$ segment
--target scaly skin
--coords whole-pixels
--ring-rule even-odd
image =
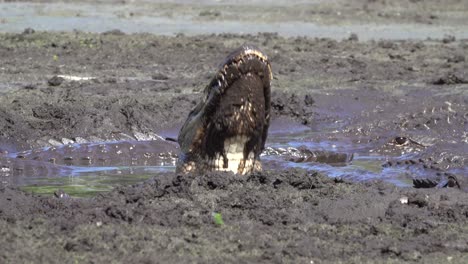
[[[179,134],[178,140],[181,150],[177,166],[177,173],[216,171],[230,171],[240,174],[247,174],[261,169],[260,155],[265,146],[270,120],[270,85],[272,77],[271,67],[266,55],[254,46],[244,45],[230,54],[220,66],[212,80],[204,90],[204,95],[201,101],[190,113]]]
[[[445,188],[449,188],[453,187],[465,190],[466,186],[460,178],[453,174],[446,171],[452,164],[452,160],[444,155],[444,150],[439,154],[432,152],[432,156],[426,157],[426,158],[420,155],[418,158],[408,159],[401,159],[401,158],[390,160],[382,165],[384,168],[389,167],[406,167],[408,171],[413,171],[418,170],[423,171],[426,176],[413,178],[413,186],[416,188],[432,188],[436,187]],[[400,153],[403,151],[407,153],[417,153],[428,147],[408,137],[395,137],[392,141],[387,143],[377,151],[381,153],[391,153],[395,152]]]

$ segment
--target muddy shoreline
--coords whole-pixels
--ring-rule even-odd
[[[187,37],[161,37],[150,35],[136,35],[38,32],[0,35],[0,52],[3,59],[2,80],[9,87],[1,91],[1,131],[4,151],[50,145],[54,141],[79,137],[106,140],[119,133],[134,137],[136,133],[158,133],[183,121],[210,77],[218,61],[234,47],[246,42],[262,46],[271,59],[275,76],[273,102],[274,116],[287,118],[315,129],[332,130],[339,124],[342,135],[376,141],[376,149],[397,134],[429,141],[457,140],[462,145],[467,118],[466,63],[464,57],[468,44],[464,40],[447,43],[443,41],[425,42],[399,41],[363,42],[297,38],[287,39],[273,35],[243,36],[230,35]],[[61,199],[27,194],[13,187],[2,188],[0,192],[1,258],[5,261],[79,262],[132,261],[206,262],[210,261],[281,262],[401,262],[422,261],[428,263],[465,262],[468,250],[467,232],[468,198],[466,193],[458,189],[421,189],[402,188],[380,181],[361,183],[342,182],[311,171],[288,169],[282,171],[270,171],[244,178],[228,174],[180,177],[171,173],[156,174],[153,180],[138,185],[123,187],[90,199]],[[61,80],[59,85],[50,80],[58,74],[95,78],[81,81]],[[466,150],[461,149],[462,160],[461,169],[465,166]],[[220,213],[224,223],[215,220],[214,213]],[[441,123],[425,123],[437,116]],[[454,122],[446,123],[447,116]],[[422,130],[425,124],[431,128]]]
[[[366,151],[387,157],[389,162],[381,165],[399,167],[410,180],[416,169],[421,176],[439,180],[449,171],[466,182],[468,111],[468,40],[449,36],[424,40],[381,40],[359,41],[359,34],[340,41],[327,38],[282,37],[271,33],[248,35],[229,34],[160,36],[149,34],[126,34],[118,29],[100,34],[77,31],[59,33],[28,29],[21,33],[0,33],[0,168],[5,168],[6,154],[34,148],[65,145],[82,140],[93,142],[152,139],[156,134],[174,137],[214,72],[218,63],[232,50],[245,43],[255,44],[268,54],[273,68],[272,97],[273,119],[287,120],[287,124],[312,130],[310,142],[343,142],[343,139],[366,146]],[[152,179],[132,186],[125,185],[91,198],[58,198],[51,195],[43,196],[22,191],[0,172],[0,262],[88,263],[92,262],[203,263],[210,262],[293,263],[468,263],[468,194],[467,187],[422,189],[396,187],[386,179],[357,182],[351,178],[333,178],[326,174],[304,169],[283,168],[269,170],[246,177],[223,173],[181,176],[168,172],[155,174]],[[431,8],[435,1],[389,5],[382,1],[369,1],[365,17],[370,21],[393,22],[400,20],[431,25],[463,25],[463,16],[450,16],[460,2],[453,1],[442,10]],[[346,21],[359,21],[361,2],[350,1],[351,5],[341,6],[344,16],[337,16],[335,6],[320,5],[316,15],[331,24],[345,17]],[[208,15],[199,19],[227,19],[226,13],[216,16],[216,8],[207,7]],[[396,137],[408,138],[410,143],[402,147],[393,143]],[[276,6],[267,10],[274,14]]]
[[[177,177],[173,174],[159,175],[152,181],[131,187],[124,187],[92,199],[60,199],[31,195],[9,189],[0,192],[2,202],[1,229],[2,258],[6,261],[73,262],[129,261],[144,262],[186,262],[237,261],[269,263],[298,262],[330,263],[339,261],[356,263],[395,262],[412,262],[437,263],[449,261],[460,264],[466,261],[468,247],[466,239],[467,209],[467,194],[453,189],[427,190],[403,189],[380,182],[361,184],[341,182],[319,174],[298,170],[287,170],[280,172],[268,172],[243,178],[230,174],[212,174],[199,177]],[[222,222],[214,219],[216,213],[221,215]]]

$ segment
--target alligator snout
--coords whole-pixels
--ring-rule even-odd
[[[270,85],[272,77],[271,67],[266,55],[254,46],[244,45],[230,54],[220,66],[215,75],[204,91],[204,96],[197,106],[191,111],[179,134],[178,141],[182,151],[177,166],[177,172],[231,171],[240,174],[245,174],[261,169],[259,158],[260,154],[264,148],[270,121]]]

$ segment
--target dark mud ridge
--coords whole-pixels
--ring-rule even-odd
[[[273,34],[160,37],[146,34],[126,35],[116,31],[103,34],[38,32],[28,30],[21,34],[0,34],[0,162],[8,154],[41,147],[66,145],[72,143],[117,140],[150,140],[163,132],[173,136],[197,101],[219,62],[231,51],[244,43],[258,45],[269,55],[273,69],[272,118],[284,118],[313,131],[310,142],[330,142],[340,147],[343,141],[365,147],[366,152],[383,156],[388,167],[400,166],[410,179],[413,171],[404,169],[423,159],[423,176],[449,171],[461,179],[466,177],[468,109],[467,40],[397,41],[369,41],[294,38],[286,39]],[[24,193],[12,185],[0,187],[0,262],[85,263],[117,262],[180,263],[192,262],[309,263],[392,263],[397,262],[450,263],[468,263],[468,194],[459,188],[441,188],[423,189],[403,188],[381,181],[352,182],[311,171],[283,168],[245,177],[221,173],[181,176],[170,173],[158,173],[152,180],[133,186],[124,186],[92,198],[61,198]],[[399,147],[391,140],[409,138],[409,143]]]
[[[105,262],[109,261],[136,262],[226,262],[276,263],[293,262],[297,263],[376,262],[406,262],[443,263],[447,262],[462,263],[467,261],[468,194],[451,189],[425,190],[403,189],[381,182],[372,182],[364,184],[352,184],[304,170],[287,170],[280,172],[268,172],[242,177],[226,173],[216,173],[202,176],[162,174],[150,181],[130,187],[123,187],[91,199],[55,198],[32,195],[9,189],[0,191],[1,210],[0,217],[2,250],[0,257],[4,261],[56,263],[61,262]]]

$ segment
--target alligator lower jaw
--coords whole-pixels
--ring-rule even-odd
[[[261,171],[261,164],[254,151],[248,153],[247,157],[245,157],[244,152],[245,147],[248,137],[239,135],[234,137],[228,138],[224,140],[224,154],[216,153],[214,157],[212,158],[208,156],[197,158],[190,158],[182,159],[177,169],[178,172],[196,172],[219,171],[233,172],[241,175],[245,175],[257,171]],[[182,160],[189,160],[191,161],[182,162]]]
[[[178,140],[182,151],[178,161],[177,172],[231,171],[240,174],[245,174],[262,169],[258,158],[264,147],[269,125],[271,68],[266,56],[256,48],[249,46],[244,46],[231,54],[221,66],[213,79],[205,90],[205,95],[203,99],[190,114],[186,122],[180,131]]]
[[[253,170],[253,166],[255,162],[255,155],[253,151],[250,151],[247,156],[247,158],[244,157],[244,152],[245,146],[248,140],[247,136],[235,136],[235,137],[224,139],[224,145],[225,157],[217,153],[214,159],[210,160],[209,163],[211,170],[228,171],[236,172],[240,174],[245,174]]]

